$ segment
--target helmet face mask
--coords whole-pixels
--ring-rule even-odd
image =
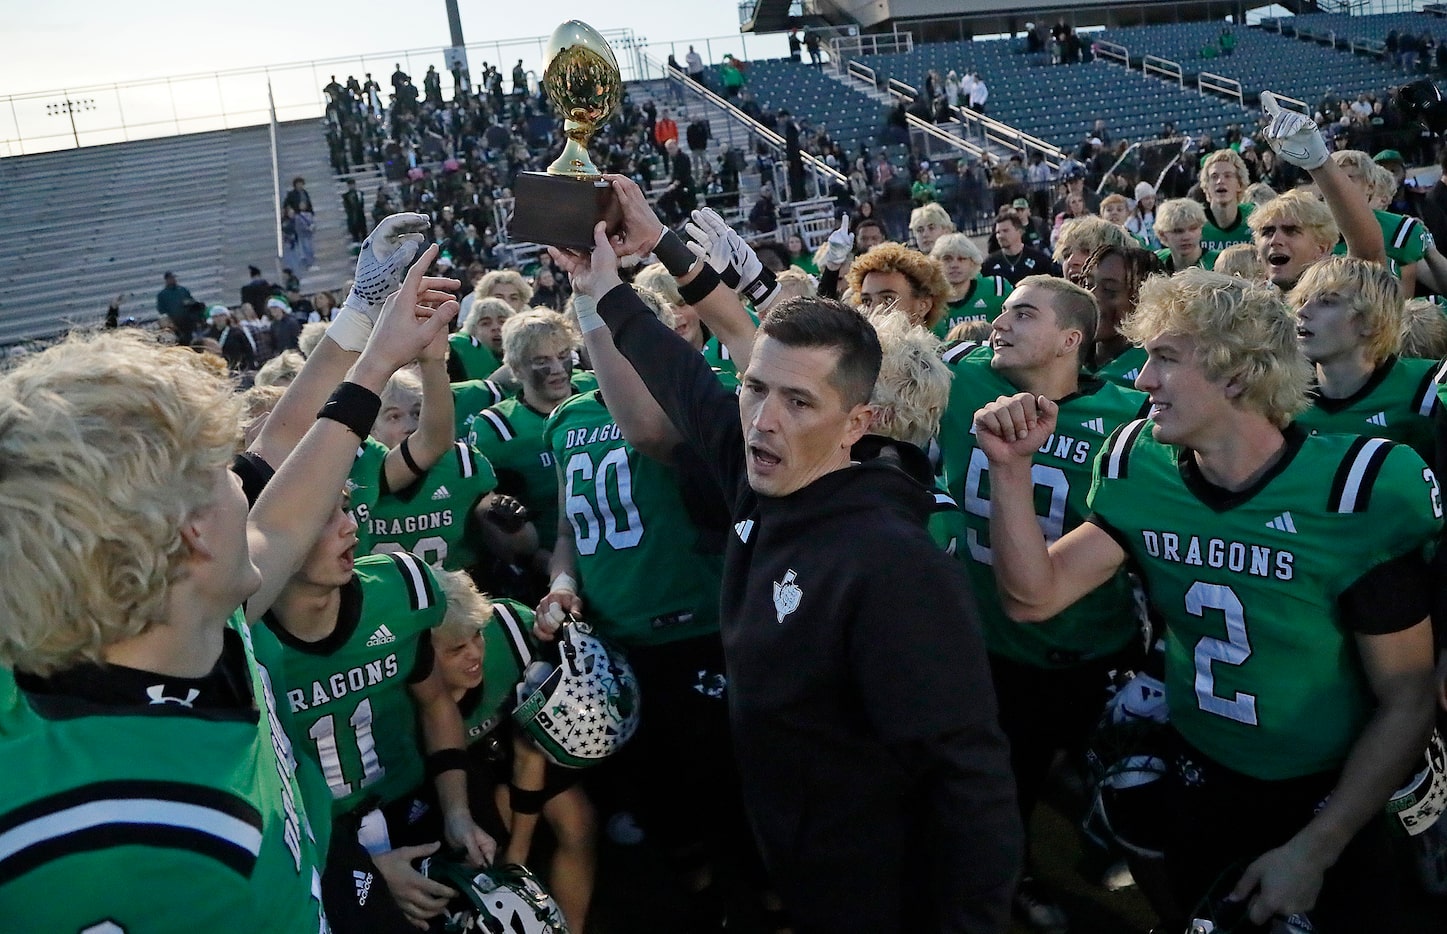
[[[477,871],[461,863],[439,857],[432,857],[422,861],[422,875],[454,888],[460,895],[448,906],[443,923],[444,934],[567,934],[568,929],[559,907],[532,872],[518,864],[496,865]]]
[[[592,628],[582,621],[569,620],[557,631],[560,662],[535,690],[523,698],[512,714],[514,720],[537,744],[552,762],[564,767],[583,768],[603,760],[623,745],[636,731],[639,720],[639,690],[636,676],[620,652],[592,633]]]

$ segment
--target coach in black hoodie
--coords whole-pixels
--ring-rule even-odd
[[[763,857],[800,932],[1003,932],[1021,855],[1022,835],[972,595],[960,566],[932,543],[924,527],[932,504],[926,461],[913,446],[868,436],[870,396],[882,357],[875,331],[858,312],[831,300],[800,299],[775,307],[760,328],[739,398],[722,386],[700,355],[656,318],[616,273],[616,256],[600,229],[593,254],[560,257],[579,291],[594,295],[613,339],[726,498],[734,528],[727,543],[721,605],[731,719],[747,805]]]

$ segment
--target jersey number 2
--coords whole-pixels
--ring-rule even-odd
[[[1240,666],[1250,657],[1252,651],[1246,629],[1243,605],[1230,587],[1197,581],[1192,584],[1185,596],[1186,608],[1191,615],[1204,618],[1206,610],[1219,610],[1224,616],[1227,640],[1205,636],[1197,642],[1194,652],[1195,688],[1198,704],[1201,710],[1251,726],[1258,725],[1255,695],[1239,692],[1228,698],[1217,695],[1215,691],[1213,663]]]

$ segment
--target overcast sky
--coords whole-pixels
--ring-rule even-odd
[[[249,0],[224,5],[197,0],[0,0],[6,54],[0,57],[0,96],[84,85],[429,47],[437,48],[451,44],[443,0],[325,0]],[[738,14],[735,0],[597,0],[590,2],[551,0],[458,0],[467,44],[545,36],[566,19],[579,18],[601,30],[629,28],[652,42],[738,35]]]

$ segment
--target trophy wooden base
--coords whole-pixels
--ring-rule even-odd
[[[518,174],[514,185],[515,207],[509,222],[508,233],[512,240],[587,251],[595,245],[593,231],[598,221],[607,221],[610,236],[620,228],[622,221],[621,208],[610,185],[601,179],[586,179],[536,172]]]

